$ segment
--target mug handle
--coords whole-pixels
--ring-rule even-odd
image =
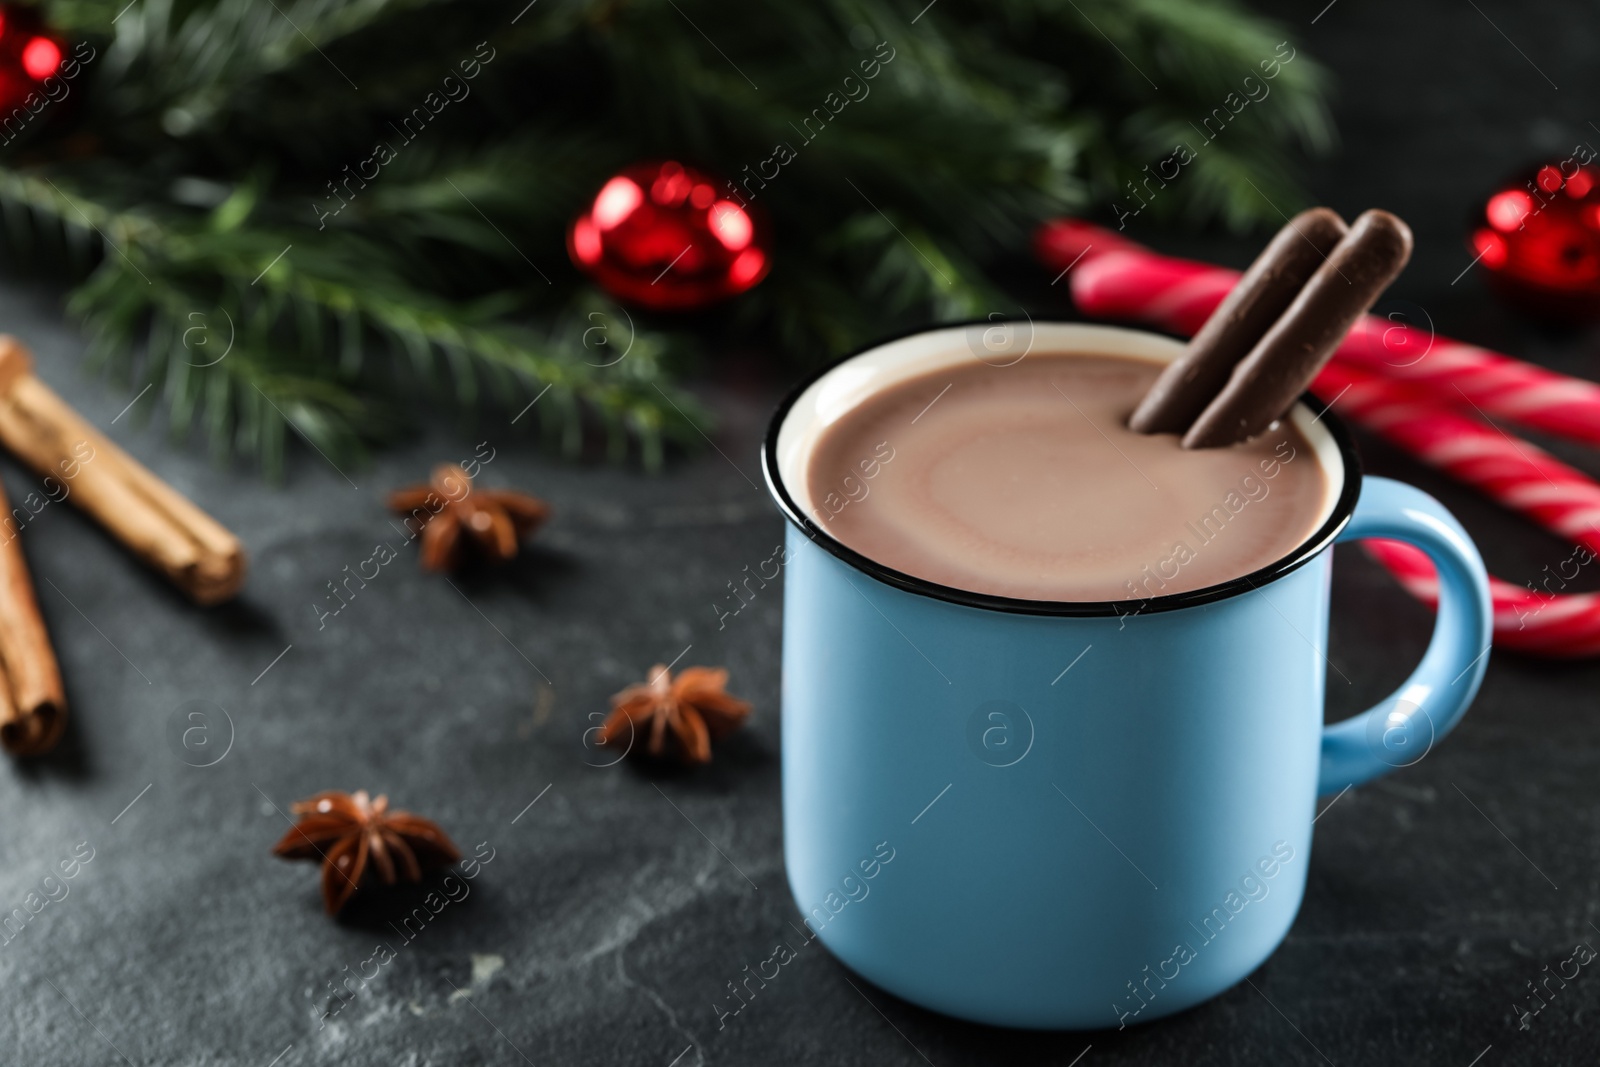
[[[1365,477],[1352,519],[1336,539],[1341,542],[1369,538],[1393,539],[1413,545],[1427,554],[1438,574],[1438,608],[1432,637],[1421,663],[1399,689],[1369,710],[1323,730],[1318,794],[1334,793],[1419,761],[1457,723],[1476,694],[1486,670],[1492,630],[1492,606],[1486,569],[1474,544],[1456,519],[1434,498],[1411,486],[1382,477]]]

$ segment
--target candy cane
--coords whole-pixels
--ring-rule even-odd
[[[1432,391],[1437,399],[1583,443],[1600,445],[1600,385],[1561,374],[1376,315],[1361,321],[1337,351],[1335,358]],[[1038,256],[1052,269],[1067,268],[1074,300],[1081,310],[1096,317],[1140,321],[1181,335],[1192,335],[1236,282],[1239,272],[1201,263],[1159,255],[1108,230],[1075,220],[1059,220],[1043,225],[1035,239]]]
[[[1600,653],[1600,596],[1562,592],[1600,553],[1600,488],[1588,477],[1532,445],[1513,438],[1483,422],[1438,405],[1414,386],[1385,379],[1365,369],[1332,362],[1314,383],[1318,395],[1337,395],[1336,409],[1437,469],[1480,490],[1496,502],[1525,516],[1576,546],[1566,559],[1540,575],[1540,581],[1523,587],[1492,578],[1496,641],[1504,647],[1562,657]],[[1419,550],[1395,542],[1373,541],[1366,546],[1413,594],[1431,605],[1437,601],[1437,583],[1432,565]]]
[[[1589,443],[1600,444],[1600,386],[1370,315],[1349,336],[1312,387],[1338,409],[1418,457],[1576,544],[1573,554],[1540,576],[1539,589],[1491,578],[1497,644],[1552,657],[1600,654],[1600,595],[1561,592],[1600,551],[1600,485],[1546,453],[1464,413],[1467,408]],[[1039,259],[1071,276],[1072,295],[1082,310],[1098,317],[1139,321],[1185,336],[1193,333],[1237,280],[1237,271],[1156,254],[1105,229],[1073,220],[1060,220],[1041,227],[1035,241]],[[1413,595],[1432,605],[1438,596],[1434,570],[1421,551],[1394,542],[1372,541],[1367,547]]]

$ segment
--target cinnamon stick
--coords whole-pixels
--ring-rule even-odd
[[[1346,223],[1331,209],[1320,207],[1303,211],[1288,222],[1267,245],[1189,343],[1183,356],[1169,365],[1151,387],[1130,419],[1129,427],[1139,433],[1185,433],[1208,404],[1223,389],[1236,366],[1284,312],[1347,232]]]
[[[80,416],[32,373],[32,356],[17,339],[0,334],[0,443],[43,477],[63,483],[70,499],[149,565],[161,571],[198,604],[211,605],[230,599],[243,586],[247,559],[238,538],[144,467]]]
[[[56,745],[67,722],[65,696],[59,667],[42,618],[15,524],[8,519],[0,525],[0,744],[13,755],[28,756],[44,754]],[[0,509],[10,512],[4,489],[0,485]]]
[[[1284,312],[1231,372],[1227,383],[1192,424],[1180,442],[1185,449],[1224,447],[1249,439],[1283,416],[1322,368],[1353,325],[1363,316],[1408,262],[1413,246],[1412,232],[1402,220],[1386,211],[1371,209],[1361,214]]]

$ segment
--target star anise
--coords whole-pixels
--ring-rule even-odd
[[[751,705],[726,693],[727,670],[702,667],[686,668],[673,680],[666,665],[655,665],[647,682],[627,688],[612,698],[613,709],[600,730],[601,744],[628,744],[630,753],[638,747],[632,743],[640,730],[649,729],[643,751],[658,757],[664,754],[669,731],[674,741],[674,753],[685,762],[704,763],[711,759],[711,740],[720,739],[736,730],[751,712]]]
[[[489,560],[505,563],[516,555],[520,541],[548,519],[551,510],[541,499],[515,491],[477,488],[465,470],[457,464],[441,464],[434,469],[428,485],[405,488],[391,493],[388,503],[392,511],[415,519],[421,526],[420,562],[425,569],[436,571],[453,569],[462,562],[464,542],[469,537]]]
[[[303,818],[272,847],[275,855],[287,859],[321,860],[322,866],[322,893],[327,913],[337,914],[374,871],[384,885],[393,885],[400,878],[419,883],[424,870],[445,866],[460,860],[460,852],[441,828],[430,820],[400,810],[389,811],[387,796],[381,795],[374,800],[363,790],[351,794],[328,790],[291,806],[291,811]]]

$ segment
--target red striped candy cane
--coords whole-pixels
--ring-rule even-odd
[[[1369,315],[1353,329],[1336,353],[1335,360],[1361,366],[1429,390],[1436,398],[1566,438],[1600,446],[1600,386],[1379,316]],[[1236,282],[1239,272],[1198,262],[1162,256],[1101,227],[1072,219],[1045,223],[1036,237],[1036,252],[1048,267],[1067,272],[1076,306],[1094,317],[1139,321],[1184,336],[1192,335]]]
[[[1579,656],[1600,653],[1600,595],[1562,592],[1600,553],[1600,487],[1582,473],[1534,446],[1511,437],[1481,421],[1435,403],[1428,394],[1407,383],[1398,383],[1349,364],[1331,363],[1316,380],[1319,395],[1339,395],[1335,408],[1424,462],[1469,485],[1575,545],[1568,557],[1524,587],[1491,578],[1496,642],[1503,647],[1555,656]],[[1416,596],[1433,606],[1438,598],[1434,568],[1419,550],[1396,542],[1372,541],[1366,547]]]

